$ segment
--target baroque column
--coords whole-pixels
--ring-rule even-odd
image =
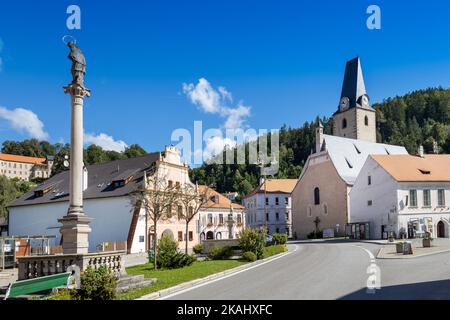
[[[83,103],[84,97],[90,97],[90,90],[83,86],[83,80],[85,72],[85,60],[81,50],[72,42],[67,45],[71,48],[71,53],[69,56],[73,63],[72,68],[73,82],[64,88],[64,92],[71,95],[71,140],[70,163],[70,202],[68,211],[66,216],[58,220],[62,225],[60,232],[62,235],[62,245],[64,254],[84,254],[88,253],[89,245],[88,236],[91,231],[89,224],[92,220],[85,215],[83,207],[83,108]]]

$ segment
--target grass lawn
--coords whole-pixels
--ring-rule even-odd
[[[143,274],[147,278],[156,278],[157,282],[153,285],[129,291],[118,295],[117,299],[122,300],[130,300],[135,299],[147,294],[167,288],[186,282],[197,279],[245,264],[247,262],[235,260],[217,260],[213,261],[196,261],[190,266],[179,269],[163,270],[154,271],[152,263],[128,268],[125,269],[129,275],[138,275]]]

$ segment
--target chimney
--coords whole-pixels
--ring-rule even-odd
[[[424,149],[423,145],[420,145],[418,151],[418,156],[423,158],[424,156]]]
[[[324,139],[323,129],[323,125],[319,119],[317,119],[316,126],[316,138],[315,136],[316,142],[316,153],[318,153],[321,151]]]
[[[88,171],[86,167],[87,166],[83,166],[83,191],[85,191],[88,187]]]

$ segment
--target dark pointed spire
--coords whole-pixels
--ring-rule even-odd
[[[360,58],[357,57],[347,62],[345,72],[341,95],[340,104],[339,110],[342,111],[344,109],[358,107],[367,108],[371,108],[368,102],[368,97],[365,86],[361,64]],[[362,96],[366,96],[367,98],[363,102]],[[348,101],[345,99],[348,98]]]

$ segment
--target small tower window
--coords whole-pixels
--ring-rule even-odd
[[[342,127],[343,129],[347,128],[347,120],[344,118],[342,121]]]
[[[369,125],[369,121],[368,116],[365,116],[364,122],[366,127],[367,126]]]

